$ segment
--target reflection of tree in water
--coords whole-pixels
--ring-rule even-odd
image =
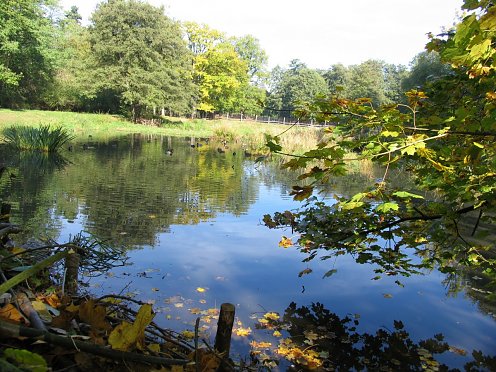
[[[218,213],[245,214],[249,207],[258,197],[259,182],[257,176],[246,172],[247,160],[242,151],[230,149],[221,154],[216,147],[198,138],[194,142],[202,142],[200,147],[191,146],[191,139],[185,138],[132,135],[99,141],[91,137],[73,144],[66,155],[70,163],[63,169],[34,165],[26,165],[22,174],[9,189],[17,203],[14,207],[16,223],[22,224],[28,233],[43,236],[48,225],[58,231],[64,217],[69,223],[78,219],[90,233],[118,246],[154,245],[157,233],[169,231],[171,224],[194,224],[211,219]]]
[[[58,153],[46,153],[35,151],[11,152],[6,148],[1,148],[7,168],[7,175],[0,179],[0,199],[13,205],[17,212],[17,223],[23,226],[29,222],[35,228],[27,234],[51,237],[57,235],[57,226],[47,219],[53,198],[47,198],[46,189],[52,178],[55,173],[63,169],[71,163],[63,156]],[[18,236],[22,238],[24,234],[22,231]]]
[[[298,308],[295,303],[291,303],[282,318],[277,320],[268,313],[258,327],[287,333],[288,337],[280,341],[279,347],[275,350],[276,354],[283,356],[295,365],[294,370],[304,370],[309,369],[345,371],[354,370],[385,371],[441,371],[456,370],[438,362],[434,356],[450,352],[464,354],[464,351],[449,346],[443,339],[443,335],[439,334],[429,339],[416,342],[412,340],[404,325],[401,321],[394,321],[393,330],[389,330],[385,328],[378,329],[374,334],[356,332],[359,321],[359,315],[341,318],[327,309],[320,303],[313,304],[309,307],[302,306]],[[496,356],[487,356],[475,350],[472,354],[473,359],[465,364],[465,370],[469,371],[490,370],[496,370]],[[265,362],[270,364],[270,359],[265,358]],[[254,355],[261,355],[255,350]]]

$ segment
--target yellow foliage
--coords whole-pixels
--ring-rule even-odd
[[[150,324],[154,317],[152,310],[152,306],[148,304],[143,304],[140,309],[133,324],[125,322],[119,325],[110,333],[108,341],[112,348],[117,350],[128,351],[135,347],[141,350],[144,348],[144,339],[146,327]]]

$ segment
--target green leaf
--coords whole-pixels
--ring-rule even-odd
[[[401,198],[409,198],[424,199],[424,197],[420,195],[414,194],[404,191],[397,191],[399,192],[395,192],[391,195]]]
[[[399,210],[399,205],[395,202],[389,202],[378,205],[376,208],[376,211],[380,213],[386,213],[392,210],[396,211]]]
[[[7,359],[14,360],[15,364],[25,370],[36,372],[44,372],[48,371],[47,363],[43,357],[38,354],[22,349],[18,349],[8,348],[4,350],[4,355]]]
[[[484,145],[474,141],[473,144],[477,147],[483,149],[484,147]]]

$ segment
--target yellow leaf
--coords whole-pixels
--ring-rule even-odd
[[[252,332],[251,328],[244,328],[240,327],[233,330],[236,335],[241,337],[245,337],[251,334]]]
[[[25,323],[25,319],[22,315],[13,304],[8,304],[1,308],[0,309],[0,318],[9,321],[17,323]]]
[[[151,351],[157,353],[159,353],[161,351],[160,344],[156,344],[156,343],[154,344],[150,344],[146,347]]]
[[[16,255],[14,254],[18,254],[26,251],[26,249],[19,247],[14,247],[10,249],[10,253]]]
[[[106,315],[106,311],[105,307],[95,305],[93,300],[89,300],[79,305],[79,316],[80,320],[91,325],[94,329],[101,330],[110,330],[111,328],[110,324],[105,319]]]
[[[46,306],[43,302],[39,301],[32,301],[31,303],[34,309],[39,315],[41,319],[45,322],[49,323],[52,321],[52,317]]]
[[[282,236],[280,243],[279,241],[279,246],[284,248],[288,248],[292,246],[293,244],[293,243],[291,239],[292,238],[288,238],[284,236]]]
[[[264,318],[271,320],[279,320],[279,314],[278,314],[274,312],[271,312],[264,314]]]
[[[201,287],[199,287],[195,290],[198,292],[202,293],[206,291],[206,289]]]
[[[144,348],[144,339],[146,327],[150,324],[154,317],[152,310],[152,306],[148,304],[143,304],[140,309],[133,324],[126,322],[124,322],[115,328],[109,335],[108,341],[112,348],[117,350],[128,351],[135,347],[141,350]]]
[[[282,336],[281,332],[276,330],[276,331],[273,332],[273,336],[276,337],[282,337]]]
[[[189,309],[190,313],[193,314],[199,314],[201,313],[201,309],[197,308],[193,308]]]
[[[181,331],[181,335],[186,338],[189,339],[193,339],[195,335],[195,333],[191,331],[186,330],[182,332]]]

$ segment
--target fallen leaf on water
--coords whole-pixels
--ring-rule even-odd
[[[199,287],[195,289],[197,290],[195,291],[202,293],[203,293],[207,290],[205,288]]]
[[[383,296],[384,298],[388,298],[388,299],[393,297],[393,295],[386,293],[384,293]]]
[[[280,243],[279,241],[279,246],[284,248],[288,248],[292,246],[293,244],[293,243],[291,239],[292,238],[288,238],[284,236],[282,236]]]
[[[282,337],[282,336],[281,332],[280,332],[276,330],[276,331],[273,332],[273,336],[276,337]]]
[[[190,313],[193,314],[199,314],[201,313],[201,309],[199,308],[193,308],[189,309]]]
[[[188,339],[193,339],[195,335],[195,333],[191,331],[185,330],[186,331],[182,331],[181,334],[184,337]]]
[[[233,330],[233,332],[238,336],[242,337],[246,337],[252,333],[251,327],[245,328],[240,327]]]
[[[157,292],[159,291],[159,288],[152,288],[152,291]]]
[[[268,349],[272,347],[272,343],[270,342],[261,342],[251,341],[250,344],[251,347],[261,349]]]
[[[202,299],[198,301],[200,302],[198,303],[205,304],[206,304],[207,301],[203,299]]]
[[[182,303],[176,303],[173,305],[177,308],[183,308],[184,306],[184,304]]]
[[[264,317],[265,319],[274,320],[279,320],[279,314],[278,314],[274,312],[269,312],[265,314],[264,313]]]

